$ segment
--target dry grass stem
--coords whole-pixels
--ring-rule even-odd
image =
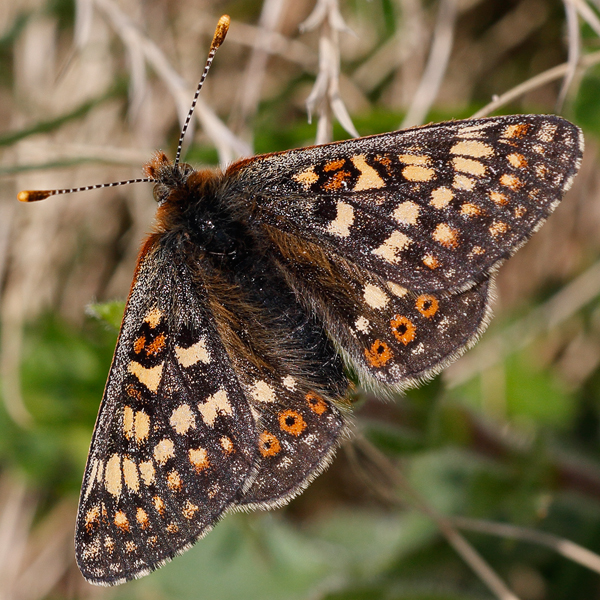
[[[440,532],[457,553],[496,597],[500,600],[519,600],[518,596],[513,593],[491,567],[451,523],[449,519],[439,514],[410,484],[403,475],[390,460],[362,436],[357,436],[353,441],[364,455],[383,473],[389,478],[400,491],[410,499],[410,504],[434,521]]]
[[[187,114],[193,93],[192,88],[187,85],[182,77],[177,73],[161,50],[138,30],[112,0],[94,0],[95,4],[108,16],[126,47],[130,48],[130,55],[141,53],[167,86],[175,102],[180,120],[182,124]],[[196,106],[195,114],[206,134],[214,144],[219,154],[220,164],[227,164],[235,158],[252,154],[251,148],[234,134],[218,117],[200,97]]]
[[[568,47],[568,60],[567,62],[568,68],[563,81],[556,104],[556,111],[560,113],[570,87],[574,79],[580,58],[581,40],[577,10],[573,0],[563,0],[566,15]]]
[[[593,552],[567,539],[543,532],[513,525],[463,517],[451,517],[450,521],[457,527],[477,532],[489,534],[505,538],[521,540],[548,547],[563,556],[593,571],[600,573],[600,556]]]
[[[403,128],[419,125],[423,123],[436,98],[447,68],[453,44],[455,22],[457,11],[457,0],[441,0],[438,11],[437,19],[433,35],[429,57],[418,88],[401,126]]]
[[[240,89],[239,101],[240,107],[240,118],[244,133],[244,137],[250,137],[249,122],[256,113],[261,97],[261,90],[266,73],[267,62],[270,55],[273,51],[270,45],[273,38],[270,34],[276,32],[286,5],[286,0],[265,0],[262,9],[258,25],[255,31],[255,41],[252,45],[252,50],[245,71]]]
[[[541,87],[566,75],[570,68],[569,63],[564,63],[545,71],[529,79],[494,99],[494,100],[473,114],[471,118],[478,118],[486,116],[531,91]],[[579,68],[586,69],[600,63],[600,50],[580,58]]]
[[[300,29],[306,31],[320,27],[319,52],[319,70],[314,86],[306,102],[309,120],[315,111],[318,115],[316,143],[321,144],[332,140],[332,126],[331,115],[335,116],[345,130],[353,137],[359,136],[339,92],[340,68],[339,39],[339,32],[350,32],[342,17],[336,0],[319,0],[310,16],[301,24]]]

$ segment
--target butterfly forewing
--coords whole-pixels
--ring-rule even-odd
[[[253,473],[258,451],[254,417],[218,335],[211,315],[201,301],[203,291],[198,281],[192,282],[185,267],[158,245],[147,248],[141,260],[127,306],[120,336],[93,438],[83,483],[77,523],[76,547],[78,563],[84,576],[93,583],[112,584],[144,574],[184,550],[215,523]]]
[[[500,261],[511,255],[553,210],[578,169],[583,143],[578,128],[556,116],[519,115],[436,124],[404,131],[260,157],[231,166],[230,172],[255,199],[257,218],[281,230],[314,241],[362,267],[413,291],[453,291],[471,286],[479,274],[487,273]]]

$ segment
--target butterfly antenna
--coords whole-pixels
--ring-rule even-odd
[[[99,184],[92,185],[74,188],[47,190],[28,190],[20,191],[17,196],[18,200],[22,202],[31,202],[43,200],[50,196],[97,189],[127,185],[135,183],[143,183],[154,182],[155,180],[151,178],[137,178],[123,181]]]
[[[210,48],[207,60],[190,108],[185,121],[183,125],[178,144],[176,156],[173,165],[177,166],[180,160],[183,141],[196,105],[200,92],[210,68],[217,50],[224,40],[229,28],[231,18],[227,15],[222,15],[218,22]]]
[[[179,164],[182,148],[183,139],[188,128],[199,94],[207,75],[217,50],[224,40],[229,28],[230,22],[230,17],[224,14],[218,22],[212,42],[206,64],[180,135],[177,152],[174,165]],[[99,184],[74,188],[59,189],[51,190],[28,190],[20,191],[17,196],[18,200],[22,202],[33,202],[43,200],[50,196],[126,185],[137,183],[150,183],[156,180],[150,177],[142,178],[131,179],[123,181]]]

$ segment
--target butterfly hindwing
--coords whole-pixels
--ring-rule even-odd
[[[240,506],[252,508],[264,508],[283,505],[300,492],[327,466],[338,444],[345,427],[343,416],[333,402],[314,391],[302,389],[302,383],[289,374],[277,379],[255,381],[252,389],[253,405],[259,426],[259,456],[257,472],[249,489],[245,490],[238,502]]]
[[[192,283],[184,266],[174,261],[174,256],[157,245],[143,253],[128,302],[116,351],[96,426],[84,478],[77,521],[76,554],[82,574],[93,583],[111,584],[143,575],[187,548],[210,528],[233,502],[236,495],[255,470],[257,444],[254,416],[218,336],[211,315],[201,303],[198,282]]]
[[[435,124],[397,132],[258,157],[235,164],[228,171],[256,204],[256,218],[276,228],[317,243],[380,276],[415,291],[450,291],[469,287],[477,274],[488,273],[497,263],[511,255],[549,215],[571,183],[579,165],[583,142],[578,128],[557,116],[518,115]]]
[[[293,237],[272,230],[272,238],[276,247],[273,252],[281,269],[285,270],[292,285],[312,309],[320,313],[330,335],[365,385],[382,384],[398,390],[413,385],[423,378],[436,373],[472,342],[486,325],[489,311],[489,282],[487,276],[465,291],[454,293],[415,293],[393,282],[384,280],[307,242],[295,243]]]

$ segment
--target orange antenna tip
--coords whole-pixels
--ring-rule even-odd
[[[18,192],[17,199],[21,202],[30,202],[39,201],[47,198],[54,193],[52,190],[27,190]]]
[[[217,49],[221,45],[224,40],[229,28],[230,24],[230,17],[227,15],[222,15],[219,20],[215,32],[211,46],[211,48]]]

